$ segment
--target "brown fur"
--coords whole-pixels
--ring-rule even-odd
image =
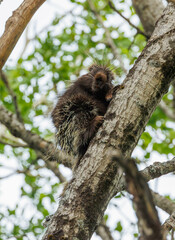
[[[93,65],[89,68],[89,73],[86,74],[77,79],[71,87],[61,96],[56,105],[52,113],[52,119],[55,126],[57,130],[56,134],[57,142],[65,152],[79,159],[79,161],[86,151],[90,141],[93,138],[99,127],[102,123],[104,114],[105,114],[109,103],[112,97],[112,92],[113,86],[111,82],[113,79],[113,75],[109,68],[103,66]]]

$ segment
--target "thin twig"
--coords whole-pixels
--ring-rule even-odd
[[[55,162],[53,162],[45,161],[45,164],[46,168],[50,169],[60,181],[62,183],[66,182],[67,180],[66,179],[62,174],[59,169],[57,165],[59,165]]]
[[[5,85],[8,90],[9,94],[12,96],[12,100],[14,105],[16,114],[18,119],[22,124],[23,122],[18,106],[17,101],[17,97],[14,92],[10,86],[9,82],[8,81],[7,77],[1,69],[0,74],[0,76]]]
[[[14,171],[16,172],[13,172],[5,176],[1,177],[0,176],[0,180],[3,180],[12,176],[16,174],[18,172]]]
[[[29,24],[26,28],[25,35],[25,43],[19,58],[22,58],[27,48],[30,41],[29,37],[28,36],[29,28]]]
[[[111,9],[112,9],[120,15],[123,19],[129,23],[129,25],[130,25],[137,30],[137,33],[143,35],[145,37],[147,38],[145,39],[149,39],[149,36],[135,25],[127,18],[118,10],[117,10],[111,1],[109,0],[108,2]]]
[[[161,109],[166,115],[168,117],[172,120],[175,121],[175,115],[173,111],[169,108],[163,100],[161,100],[161,103],[160,101],[159,106]]]
[[[32,37],[30,39],[28,35],[29,30],[29,26],[30,26],[29,24],[26,28],[25,37],[25,44],[23,49],[21,53],[19,58],[22,58],[24,54],[25,53],[28,46],[31,41],[35,41],[39,35],[46,31],[51,25],[49,22],[49,24],[45,26]],[[62,15],[59,18],[59,22],[65,17],[66,17],[70,14],[72,14],[74,16],[73,12],[75,8],[72,8],[72,9],[66,12]]]
[[[112,38],[109,30],[107,27],[105,27],[104,23],[99,13],[97,12],[93,3],[91,0],[87,0],[88,3],[91,10],[94,14],[101,25],[105,31],[106,39],[107,37],[107,42],[112,51],[114,55],[115,59],[118,59],[120,63],[120,66],[126,75],[127,71],[125,67],[122,59],[120,55]]]

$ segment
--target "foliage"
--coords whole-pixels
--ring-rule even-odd
[[[49,27],[34,38],[29,44],[33,47],[33,51],[28,55],[24,55],[19,59],[14,67],[6,66],[5,73],[12,89],[17,97],[17,102],[26,128],[48,140],[54,141],[54,129],[51,123],[50,114],[52,108],[57,98],[61,93],[61,84],[67,87],[73,81],[81,74],[85,73],[88,67],[92,62],[111,63],[117,75],[115,83],[121,82],[125,75],[114,55],[107,41],[105,31],[90,9],[86,1],[71,0],[74,10],[55,17]],[[1,206],[0,217],[1,221],[0,230],[0,239],[37,239],[43,231],[42,222],[45,217],[53,212],[58,198],[58,188],[61,184],[51,171],[47,169],[43,160],[39,159],[34,151],[28,148],[13,148],[0,143],[0,153],[2,157],[1,166],[2,171],[8,168],[8,173],[20,174],[21,184],[19,197],[20,201],[13,207]],[[134,62],[143,49],[146,43],[146,39],[141,35],[136,35],[136,30],[131,27],[114,12],[104,0],[94,2],[97,11],[111,33],[111,36],[124,62],[127,69],[131,68]],[[175,134],[173,129],[174,125],[162,111],[158,106],[153,114],[138,144],[137,149],[141,149],[143,157],[139,157],[136,150],[134,155],[138,157],[138,162],[146,163],[150,159],[153,151],[164,155],[166,159],[175,154],[174,142]],[[0,79],[0,102],[9,110],[15,113],[15,109],[13,103],[12,98],[3,82]],[[132,7],[128,2],[122,0],[117,7],[124,15],[126,12],[130,19],[136,17],[135,13]],[[116,221],[113,231],[121,237],[124,228],[122,222]],[[164,98],[165,102],[171,107],[172,92],[171,88],[169,92]],[[104,219],[108,222],[108,216],[111,213],[107,213]],[[9,136],[9,132],[6,128],[4,135]],[[134,231],[133,238],[138,236]],[[10,143],[8,137],[5,142]]]

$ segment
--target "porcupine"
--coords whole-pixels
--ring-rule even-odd
[[[114,87],[112,83],[114,76],[111,70],[107,66],[103,66],[95,64],[89,67],[89,72],[86,74],[78,78],[68,90],[61,96],[51,114],[53,122],[56,128],[56,139],[57,143],[63,151],[72,156],[77,160],[73,164],[75,168],[79,164],[80,160],[85,153],[91,140],[94,136],[103,121],[103,117],[105,114],[110,101],[112,97]]]

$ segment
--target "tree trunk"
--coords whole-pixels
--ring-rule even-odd
[[[153,34],[147,45],[124,81],[124,88],[118,91],[113,99],[105,116],[105,121],[92,141],[87,151],[66,190],[60,201],[59,206],[42,240],[51,239],[82,240],[90,239],[96,227],[100,222],[107,206],[110,200],[116,193],[120,177],[118,170],[118,165],[116,161],[111,161],[111,149],[119,149],[125,157],[130,156],[138,141],[152,113],[164,94],[168,91],[169,86],[175,74],[175,5],[169,4],[156,26]]]
[[[164,4],[163,6],[162,0],[132,0],[133,5],[137,14],[139,17],[144,29],[146,34],[150,37],[155,27],[155,25],[156,21],[160,18],[162,14],[164,9]]]

